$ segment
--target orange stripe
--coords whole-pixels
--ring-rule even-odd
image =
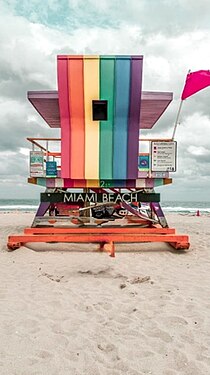
[[[84,179],[85,175],[85,134],[84,111],[84,94],[83,71],[83,56],[77,56],[77,59],[72,59],[72,56],[68,56],[68,72],[69,94],[69,104],[71,116],[71,125],[70,156],[70,169],[71,173],[70,178],[75,179]]]

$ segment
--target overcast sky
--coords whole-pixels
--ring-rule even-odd
[[[143,90],[173,92],[174,96],[173,102],[148,135],[152,137],[171,137],[181,94],[188,70],[194,71],[202,69],[210,70],[210,0],[44,0],[0,0],[0,128],[1,132],[0,143],[0,198],[39,198],[40,187],[27,184],[28,170],[28,145],[25,137],[48,137],[59,136],[58,132],[50,129],[39,116],[26,98],[27,90],[43,90],[56,89],[56,54],[144,54],[143,83]],[[210,200],[210,86],[185,101],[176,137],[178,144],[178,171],[172,175],[174,184],[158,188],[163,200],[192,200],[197,201]]]

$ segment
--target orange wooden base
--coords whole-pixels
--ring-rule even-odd
[[[176,249],[189,249],[189,239],[187,235],[179,235],[175,234],[175,229],[171,228],[160,228],[154,227],[150,228],[126,227],[121,227],[115,228],[111,227],[97,228],[61,228],[49,227],[47,228],[26,228],[23,234],[12,235],[8,237],[8,242],[7,244],[8,250],[14,250],[18,248],[22,245],[29,242],[45,242],[49,243],[53,242],[86,243],[99,243],[100,245],[99,250],[103,251],[104,250],[109,252],[111,257],[115,257],[115,250],[114,243],[131,243],[154,242],[167,242]]]
[[[79,228],[71,227],[66,228],[62,227],[56,227],[28,228],[24,228],[24,234],[100,234],[155,234],[175,234],[175,228],[150,227],[143,228],[137,227],[115,227],[111,226],[109,227],[86,227],[84,228],[78,227]]]

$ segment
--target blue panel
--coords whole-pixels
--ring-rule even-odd
[[[122,57],[118,56],[120,57],[116,57],[115,72],[115,111],[114,126],[113,159],[113,179],[127,179],[127,149],[128,127],[129,106],[130,102],[130,56]]]
[[[46,161],[46,177],[57,177],[57,163],[54,161]]]

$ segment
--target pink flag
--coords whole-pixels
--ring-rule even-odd
[[[188,73],[185,84],[182,94],[181,99],[183,100],[194,94],[199,91],[207,87],[208,86],[210,86],[210,71],[208,70],[199,70],[199,71]]]

